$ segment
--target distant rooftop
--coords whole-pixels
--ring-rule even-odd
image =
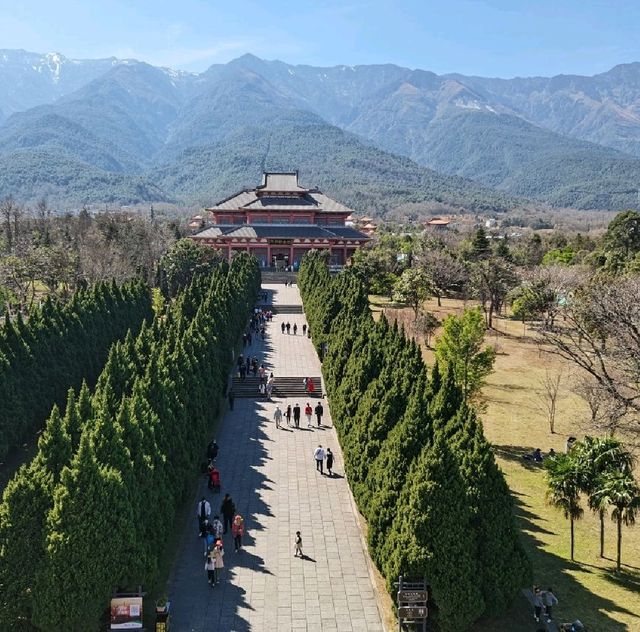
[[[298,184],[298,171],[293,172],[264,172],[262,184],[257,187],[257,191],[264,193],[269,192],[297,192],[302,193],[308,190]]]

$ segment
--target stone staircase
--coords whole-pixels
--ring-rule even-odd
[[[276,305],[266,304],[258,304],[257,307],[262,309],[269,310],[274,314],[303,314],[303,306],[298,304],[299,305]]]
[[[306,398],[317,398],[322,397],[322,381],[320,376],[309,376],[313,381],[315,389],[313,394],[306,394],[305,387],[303,381],[305,376],[283,376],[281,377],[274,377],[274,390],[272,396],[282,398],[300,398],[301,401]],[[236,398],[252,398],[259,399],[264,397],[259,394],[259,377],[249,376],[243,380],[235,375],[232,380],[232,388]]]
[[[295,272],[285,272],[284,270],[266,269],[261,269],[261,278],[262,284],[278,284],[288,282],[296,283],[297,273]]]

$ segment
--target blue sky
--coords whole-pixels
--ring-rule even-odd
[[[540,0],[536,1],[506,0],[296,0],[225,0],[0,0],[0,48],[21,48],[37,52],[58,52],[73,58],[89,58],[109,56],[132,57],[156,64],[200,72],[213,63],[225,62],[248,51],[264,58],[313,65],[391,63],[443,73],[450,72],[505,77],[568,73],[597,74],[619,63],[640,60],[640,2],[636,0]]]

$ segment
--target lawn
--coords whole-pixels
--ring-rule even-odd
[[[551,448],[563,452],[567,437],[571,435],[581,438],[585,434],[584,421],[587,411],[586,405],[570,391],[571,367],[536,343],[535,331],[527,331],[524,336],[522,323],[500,318],[496,322],[497,333],[487,334],[487,342],[496,345],[498,352],[494,370],[483,392],[487,410],[482,415],[487,438],[493,443],[497,460],[504,472],[513,495],[517,520],[534,568],[534,580],[545,588],[552,586],[560,602],[556,610],[558,620],[581,619],[590,631],[601,632],[640,631],[640,525],[623,529],[623,574],[619,577],[612,572],[615,566],[615,524],[606,521],[606,559],[599,558],[599,521],[585,508],[584,518],[576,524],[575,564],[569,561],[569,525],[559,512],[545,504],[544,474],[541,466],[523,459],[521,455],[539,446],[545,453]],[[510,612],[499,618],[477,624],[473,632],[524,632],[536,629],[526,600],[520,599]],[[538,407],[543,395],[540,381],[548,367],[552,373],[562,367],[564,379],[556,420],[555,434],[551,434],[545,415]],[[443,300],[441,308],[432,300],[424,306],[439,318],[464,309],[461,301]],[[407,323],[413,318],[411,309],[387,309],[387,315]],[[375,311],[388,306],[381,297],[372,297],[372,307]],[[425,348],[427,363],[432,363],[433,352]]]

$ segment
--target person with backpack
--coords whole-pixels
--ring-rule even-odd
[[[231,496],[227,493],[224,497],[223,501],[221,505],[221,513],[223,517],[223,533],[226,534],[229,526],[230,528],[233,522],[233,518],[235,514],[235,506]]]
[[[211,507],[209,503],[203,495],[201,500],[197,506],[197,511],[196,515],[198,519],[199,523],[199,536],[202,537],[205,535],[205,531],[211,511]]]

